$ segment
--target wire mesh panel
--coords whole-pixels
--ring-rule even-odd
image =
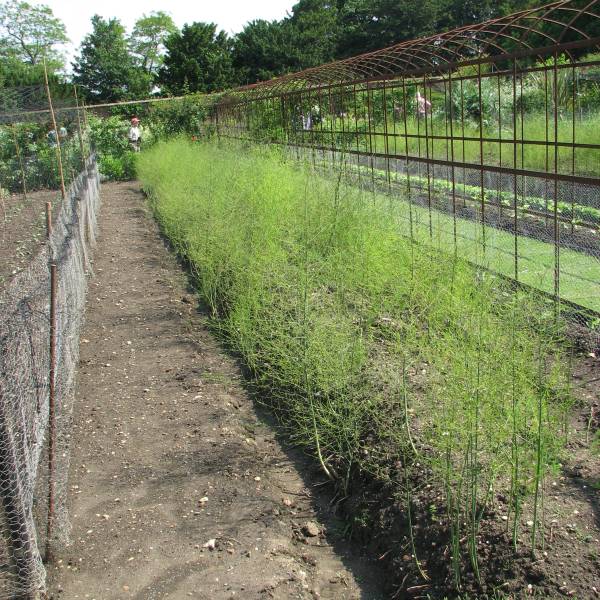
[[[86,160],[84,169],[74,180],[55,220],[49,240],[26,268],[12,278],[0,295],[0,479],[0,598],[31,597],[45,588],[45,572],[41,557],[67,542],[69,529],[66,508],[66,479],[68,471],[70,428],[74,375],[78,357],[78,344],[89,263],[89,251],[94,242],[99,195],[99,180],[94,156]]]
[[[343,168],[347,178],[372,190],[375,197],[392,197],[407,226],[406,233],[419,243],[431,244],[556,298],[558,307],[571,305],[596,313],[600,311],[600,146],[597,137],[600,113],[600,55],[596,54],[600,40],[600,4],[596,1],[563,0],[541,7],[459,29],[231,91],[218,101],[212,117],[219,136],[284,145],[317,168]]]

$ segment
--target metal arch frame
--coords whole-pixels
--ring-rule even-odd
[[[447,32],[402,42],[389,47],[286,75],[270,80],[236,88],[221,95],[216,105],[228,105],[283,95],[296,91],[311,91],[333,85],[349,85],[400,78],[409,78],[437,74],[474,64],[495,63],[503,59],[515,59],[531,56],[539,59],[562,52],[575,61],[573,49],[600,47],[600,38],[588,35],[577,22],[583,17],[600,22],[600,0],[591,0],[582,6],[574,0],[558,0],[541,7],[526,9],[510,15],[489,20],[479,24],[460,27]],[[555,37],[542,28],[548,24],[559,30]],[[569,33],[573,34],[577,41],[565,41]],[[511,50],[506,44],[513,44]],[[538,44],[543,40],[545,45]]]
[[[218,136],[282,145],[311,160],[316,168],[330,162],[353,166],[352,182],[357,175],[370,188],[403,193],[397,179],[400,173],[405,181],[409,206],[419,203],[429,215],[429,234],[432,238],[432,212],[447,211],[453,221],[455,249],[458,243],[457,218],[475,221],[484,256],[487,251],[490,228],[511,232],[513,264],[505,275],[520,284],[529,259],[520,251],[523,236],[549,241],[554,247],[553,286],[545,292],[557,300],[556,307],[573,302],[561,295],[561,280],[573,277],[588,285],[583,272],[561,266],[561,249],[570,247],[600,259],[600,216],[581,210],[587,206],[600,210],[600,142],[577,139],[577,71],[600,66],[599,57],[581,58],[585,54],[600,50],[600,0],[556,0],[550,4],[414,40],[405,41],[389,47],[213,95],[210,116]],[[517,101],[527,77],[535,72],[541,78],[546,134],[528,134],[523,104]],[[489,127],[483,123],[482,81],[489,78],[498,107]],[[407,94],[418,92],[432,103],[434,93],[439,97],[435,123],[432,110],[407,109]],[[479,114],[470,117],[474,132],[466,130],[463,84],[471,81],[472,103],[478,104]],[[558,98],[558,73],[574,73],[567,97]],[[559,135],[558,112],[565,113],[572,118],[572,135]],[[501,93],[511,95],[512,108],[501,108]],[[584,151],[592,157],[578,166],[577,159]],[[600,277],[591,282],[600,298]],[[540,160],[526,161],[536,148]],[[442,193],[435,187],[441,180],[447,191]],[[536,204],[530,205],[530,189],[534,190]],[[580,308],[591,309],[582,296]],[[496,150],[486,157],[485,145]],[[410,132],[407,128],[407,119],[412,119]],[[576,201],[576,194],[589,195]]]

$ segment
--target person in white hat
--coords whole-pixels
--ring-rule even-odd
[[[134,152],[140,152],[141,136],[141,131],[139,126],[140,120],[136,117],[131,118],[131,125],[128,134],[128,139],[131,147]]]

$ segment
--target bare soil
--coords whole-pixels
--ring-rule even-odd
[[[568,426],[569,436],[562,463],[545,480],[543,487],[542,515],[543,526],[538,534],[538,547],[534,559],[531,552],[531,500],[524,504],[517,552],[513,550],[507,518],[509,512],[508,499],[504,493],[495,494],[485,513],[478,538],[478,550],[481,581],[477,582],[467,558],[467,538],[462,539],[461,593],[457,593],[449,559],[452,552],[450,534],[446,525],[442,486],[437,484],[426,466],[414,470],[412,510],[416,552],[423,573],[418,572],[410,543],[405,496],[402,492],[403,466],[390,462],[388,483],[365,481],[363,486],[355,484],[355,494],[345,502],[345,517],[352,522],[355,539],[366,546],[392,574],[392,598],[407,599],[459,598],[478,599],[575,598],[582,600],[600,598],[600,448],[596,445],[600,439],[600,355],[587,351],[574,358],[573,394],[579,400]]]
[[[31,259],[38,251],[45,240],[46,232],[46,202],[53,202],[53,215],[56,216],[60,202],[60,192],[49,190],[42,190],[28,193],[26,198],[21,194],[12,194],[5,198],[0,199],[0,287],[28,265]]]
[[[272,423],[256,407],[244,388],[240,368],[207,330],[208,318],[198,309],[184,273],[164,243],[136,183],[103,184],[99,243],[95,253],[94,276],[90,283],[85,326],[83,330],[74,423],[70,480],[70,507],[72,522],[72,544],[48,566],[51,597],[56,600],[89,599],[278,598],[376,599],[389,597],[378,562],[354,553],[341,534],[344,525],[333,516],[320,478],[305,457],[281,444]]]

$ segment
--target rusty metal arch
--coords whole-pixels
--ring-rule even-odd
[[[479,24],[465,26],[443,33],[399,43],[384,49],[337,61],[273,79],[230,90],[221,96],[219,104],[226,105],[298,91],[309,91],[333,85],[350,85],[389,79],[439,75],[467,65],[498,62],[502,60],[529,57],[537,60],[562,53],[574,61],[574,51],[600,49],[600,0],[558,0],[541,7],[526,9],[510,15],[493,19]]]

